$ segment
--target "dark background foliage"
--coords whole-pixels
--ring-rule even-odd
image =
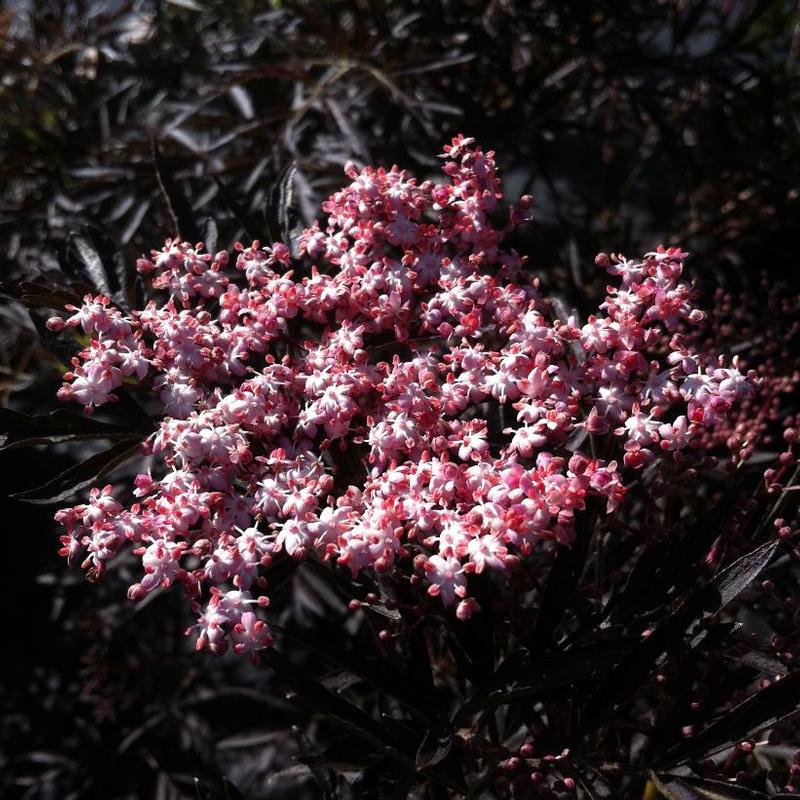
[[[177,231],[191,239],[215,237],[221,248],[243,238],[275,239],[286,226],[310,222],[324,196],[341,183],[343,162],[399,164],[424,175],[434,172],[441,145],[460,130],[496,151],[509,194],[533,193],[538,219],[520,245],[551,289],[579,308],[603,288],[591,264],[597,250],[635,252],[678,241],[695,256],[691,268],[708,295],[718,286],[749,293],[756,308],[767,285],[795,282],[800,173],[800,21],[794,0],[619,1],[414,0],[93,2],[8,2],[0,15],[0,238],[3,281],[61,276],[73,233],[117,243],[129,262]],[[238,797],[334,796],[329,772],[293,760],[311,751],[304,708],[272,684],[268,670],[189,653],[179,599],[164,593],[139,610],[124,601],[124,575],[90,586],[58,560],[51,507],[4,498],[3,650],[0,795],[27,798]],[[0,307],[0,387],[8,407],[32,413],[50,410],[59,380],[59,356],[42,346],[36,314],[10,302]],[[347,623],[341,598],[306,568],[290,582],[282,598],[284,622],[323,647]],[[41,483],[72,463],[74,447],[0,451],[5,490],[10,493]],[[291,219],[280,220],[281,192],[292,169]],[[367,774],[362,797],[378,796]]]

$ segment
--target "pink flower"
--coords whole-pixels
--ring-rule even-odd
[[[690,445],[692,436],[692,432],[686,417],[687,416],[681,415],[672,423],[667,423],[660,425],[658,431],[661,438],[660,445],[662,449],[672,451],[681,450]]]
[[[443,179],[421,183],[400,168],[346,167],[347,184],[323,204],[324,218],[302,233],[294,251],[285,243],[236,245],[233,261],[227,253],[207,254],[200,245],[172,239],[136,264],[150,288],[145,307],[126,313],[105,297],[89,295],[47,324],[54,331],[80,329],[89,340],[65,375],[58,397],[92,409],[114,401],[123,382],[147,398],[156,415],[155,431],[143,445],[150,462],[131,488],[136,502],[128,508],[106,489],[92,491],[88,502],[58,512],[64,555],[98,575],[128,546],[141,558],[141,573],[128,592],[133,600],[174,584],[183,585],[198,613],[197,646],[219,654],[229,648],[252,657],[273,641],[268,627],[250,607],[266,607],[264,570],[277,552],[345,565],[354,579],[367,570],[421,582],[416,600],[466,619],[480,610],[468,593],[471,573],[508,572],[522,559],[537,559],[544,548],[569,544],[592,497],[613,514],[623,502],[634,471],[666,458],[689,458],[705,433],[725,424],[737,404],[748,400],[754,381],[733,362],[705,358],[688,346],[687,330],[703,316],[692,306],[692,290],[682,278],[684,251],[660,248],[638,260],[601,255],[595,263],[613,277],[604,300],[582,324],[574,314],[560,320],[519,254],[505,244],[506,233],[529,220],[530,197],[506,214],[495,214],[503,196],[493,154],[461,134],[443,149]],[[292,251],[308,259],[301,278],[292,274]]]
[[[252,661],[257,661],[257,652],[272,645],[273,641],[270,629],[263,620],[258,619],[254,613],[249,611],[242,614],[240,620],[232,627],[231,636],[234,651],[239,655],[249,655]]]
[[[466,580],[462,565],[459,559],[453,556],[445,557],[434,555],[429,558],[424,566],[426,578],[431,583],[427,591],[431,596],[439,597],[445,606],[453,605],[457,597],[462,598],[466,596]]]

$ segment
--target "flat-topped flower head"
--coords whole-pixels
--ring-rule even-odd
[[[752,394],[753,382],[734,362],[695,352],[683,342],[684,331],[703,320],[683,275],[685,252],[661,247],[637,260],[602,254],[595,261],[613,280],[601,305],[584,321],[559,318],[520,254],[506,244],[507,233],[530,220],[530,196],[500,215],[501,185],[492,151],[483,151],[471,137],[458,136],[443,149],[443,181],[419,181],[402,169],[346,166],[347,185],[323,203],[324,218],[303,232],[294,251],[288,242],[237,244],[233,258],[175,238],[136,264],[150,291],[144,307],[126,314],[105,297],[91,295],[49,323],[52,331],[80,328],[90,341],[74,360],[58,396],[91,410],[115,400],[124,383],[148,393],[159,417],[143,448],[151,463],[126,492],[135,502],[127,506],[107,488],[92,491],[88,503],[59,511],[64,554],[99,575],[124,547],[141,557],[142,572],[128,593],[135,600],[172,585],[183,584],[198,615],[197,648],[254,656],[273,642],[265,617],[265,574],[276,555],[327,560],[355,578],[365,570],[412,578],[423,607],[466,620],[481,609],[470,593],[471,582],[487,575],[514,582],[519,564],[574,541],[576,525],[591,502],[610,515],[624,503],[627,486],[656,461],[700,457],[712,431]]]

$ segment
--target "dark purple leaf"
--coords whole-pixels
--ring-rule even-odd
[[[54,504],[67,500],[79,492],[96,484],[114,468],[137,453],[141,442],[141,438],[128,436],[110,448],[94,455],[67,470],[39,487],[12,495],[16,499],[35,504]]]
[[[127,270],[124,256],[111,240],[91,226],[85,226],[81,231],[70,235],[62,262],[62,270],[73,279],[91,285],[96,293],[107,296],[123,309],[128,306],[127,287]]]
[[[762,792],[744,786],[711,779],[686,776],[681,778],[682,783],[691,788],[704,800],[767,800],[767,795]]]
[[[130,436],[130,432],[124,428],[99,421],[92,417],[74,413],[65,409],[60,409],[49,414],[33,416],[8,409],[0,409],[0,450],[40,444],[54,444],[66,441],[93,439],[112,439]]]
[[[759,546],[721,572],[708,584],[692,595],[645,639],[639,643],[601,683],[584,708],[580,719],[584,730],[590,730],[622,702],[636,692],[666,653],[679,650],[687,645],[686,637],[691,637],[687,646],[693,647],[700,643],[706,634],[699,627],[730,602],[762,572],[772,558],[778,545],[776,540]]]
[[[557,548],[544,592],[541,598],[535,627],[532,632],[529,643],[529,650],[533,658],[543,656],[549,648],[553,637],[578,587],[578,582],[586,562],[592,535],[592,527],[595,517],[593,504],[588,504],[585,511],[575,516],[576,539],[569,547],[563,546]]]
[[[446,758],[452,749],[453,741],[452,734],[440,735],[429,729],[426,733],[417,751],[415,761],[417,768],[421,770],[438,764]]]
[[[297,167],[295,162],[291,162],[282,169],[271,189],[268,198],[264,214],[268,233],[273,242],[281,242],[291,247],[293,226],[296,213],[293,207],[293,181]]]
[[[681,763],[689,759],[695,759],[728,747],[748,738],[765,729],[773,727],[800,714],[800,669],[785,676],[751,696],[724,714],[690,739],[682,742],[667,753],[662,762],[670,766]]]
[[[605,778],[593,768],[584,765],[580,766],[574,765],[573,771],[578,783],[587,797],[587,800],[613,800],[614,796],[614,791]]]
[[[664,798],[667,800],[701,800],[700,796],[680,778],[669,776],[661,777],[650,771],[650,779]]]
[[[154,137],[151,137],[151,150],[153,163],[161,191],[167,205],[167,209],[171,219],[174,234],[182,239],[194,244],[200,241],[200,233],[196,223],[191,205],[180,185],[175,178],[161,153]]]

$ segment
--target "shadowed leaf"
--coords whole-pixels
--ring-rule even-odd
[[[108,449],[96,454],[67,470],[39,487],[12,495],[16,499],[35,504],[59,503],[70,498],[79,492],[94,485],[114,468],[138,452],[141,441],[140,437],[129,436]]]
[[[606,715],[627,698],[636,692],[666,653],[679,650],[686,645],[685,638],[690,635],[689,647],[695,647],[706,635],[699,627],[742,592],[763,570],[772,558],[779,543],[773,540],[758,547],[735,562],[716,576],[712,581],[691,596],[644,640],[637,645],[601,683],[584,708],[581,717],[581,726],[587,730],[598,724]]]
[[[672,765],[723,749],[796,716],[800,711],[800,669],[787,675],[761,690],[727,712],[686,742],[682,742],[667,753],[662,761],[667,764]]]
[[[86,225],[81,232],[70,234],[62,266],[65,272],[75,280],[79,280],[93,287],[95,291],[108,297],[123,309],[128,306],[127,289],[127,273],[124,255],[112,242],[99,231]]]
[[[173,175],[161,153],[154,137],[151,137],[151,153],[160,189],[165,200],[172,223],[174,234],[182,239],[194,244],[200,241],[200,235],[191,206],[185,194]]]
[[[31,415],[6,409],[0,409],[0,450],[40,444],[53,444],[73,440],[130,438],[130,432],[121,427],[98,421],[92,417],[74,413],[65,409],[59,409],[47,415]]]
[[[423,769],[438,764],[445,759],[450,752],[452,747],[453,741],[452,735],[438,735],[432,730],[428,730],[425,735],[422,742],[417,750],[415,762],[418,769]]]
[[[535,627],[530,638],[529,649],[533,657],[541,656],[549,649],[554,633],[565,614],[569,604],[577,589],[577,585],[586,561],[592,536],[592,525],[595,518],[593,504],[587,504],[587,510],[577,515],[575,523],[576,539],[569,547],[561,546],[557,548],[541,601]]]
[[[282,169],[270,191],[264,213],[268,232],[272,242],[282,242],[288,246],[291,246],[293,221],[292,216],[294,212],[293,205],[293,181],[297,167],[293,161]]]

